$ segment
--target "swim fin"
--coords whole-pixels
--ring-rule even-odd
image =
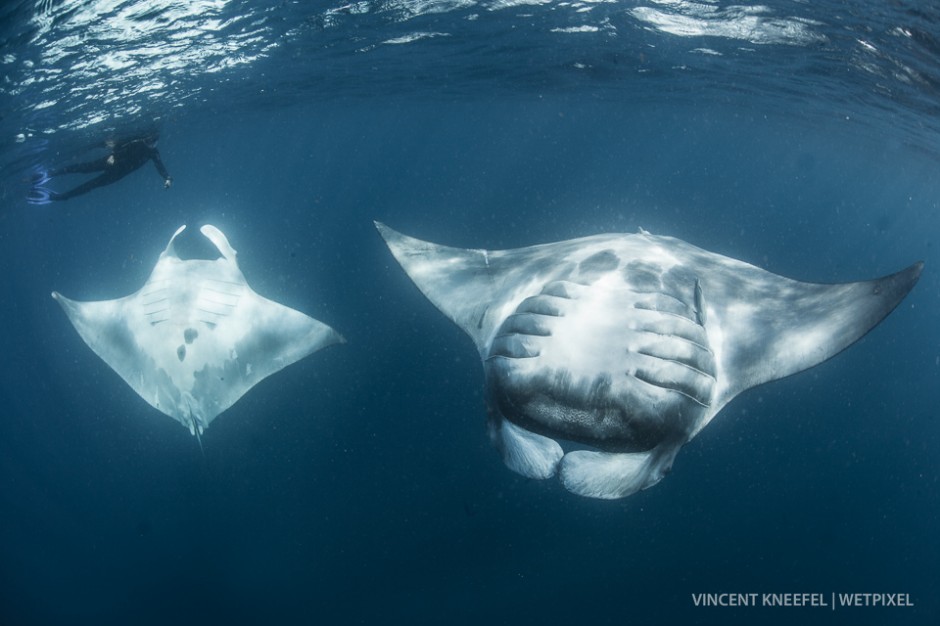
[[[44,187],[33,187],[27,194],[27,203],[34,205],[45,205],[51,202],[59,199],[59,194]]]
[[[32,174],[31,179],[31,185],[35,187],[45,185],[52,178],[46,170],[38,170]]]

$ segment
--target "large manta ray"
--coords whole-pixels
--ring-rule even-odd
[[[566,489],[584,496],[609,499],[625,497],[655,484],[668,472],[679,449],[705,427],[726,404],[746,389],[802,371],[830,358],[859,339],[892,311],[917,282],[923,263],[873,281],[828,285],[798,282],[669,237],[640,234],[607,234],[505,251],[446,247],[412,238],[376,223],[392,254],[427,298],[473,339],[484,364],[489,435],[508,468],[530,478],[546,479],[558,473]],[[558,439],[580,448],[565,452]]]
[[[92,302],[77,302],[52,292],[83,340],[148,403],[188,428],[198,438],[213,420],[261,380],[313,352],[344,340],[334,329],[306,315],[258,295],[250,288],[236,262],[236,252],[220,230],[207,224],[199,231],[214,244],[221,256],[214,260],[180,259],[174,244],[185,225],[174,233],[145,284],[139,291],[121,299]]]

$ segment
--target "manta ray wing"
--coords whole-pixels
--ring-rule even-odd
[[[873,280],[838,284],[821,284],[801,282],[780,276],[744,262],[706,251],[674,238],[648,236],[656,245],[669,247],[680,261],[698,275],[707,304],[708,332],[714,343],[718,344],[720,380],[711,417],[738,394],[749,388],[803,371],[833,357],[860,339],[893,311],[916,284],[923,269],[923,263],[918,262],[896,273]]]
[[[319,349],[344,340],[330,327],[297,311],[260,296],[249,287],[236,262],[236,254],[222,232],[208,224],[200,230],[216,246],[222,256],[215,260],[183,260],[177,255],[174,243],[185,226],[175,232],[144,286],[134,294],[114,300],[81,303],[53,293],[83,340],[149,404],[188,427],[194,434],[200,433],[218,416],[261,380]]]
[[[426,297],[472,338],[484,362],[490,436],[509,468],[531,478],[546,478],[558,472],[567,489],[589,497],[620,498],[657,483],[669,470],[678,449],[696,435],[731,399],[748,388],[802,371],[828,359],[858,340],[893,310],[919,279],[922,263],[878,280],[832,285],[801,283],[666,236],[609,234],[504,251],[445,247],[409,237],[376,223],[391,252]],[[565,453],[557,438],[591,447]]]

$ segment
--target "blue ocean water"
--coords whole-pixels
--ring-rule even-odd
[[[933,624],[940,613],[940,464],[940,333],[937,232],[940,225],[940,10],[930,3],[910,2],[434,0],[331,2],[41,0],[0,7],[0,373],[0,624],[333,623],[566,623],[618,624],[808,623]],[[371,223],[375,218],[411,235],[448,245],[500,249],[644,227],[800,280],[830,283],[875,278],[924,259],[921,282],[893,314],[849,350],[810,371],[745,392],[679,453],[673,472],[657,486],[620,501],[598,501],[570,495],[555,481],[530,481],[507,470],[486,438],[482,369],[471,341],[427,302],[395,263]],[[148,406],[82,342],[49,292],[87,301],[123,296],[140,288],[176,227],[208,223],[226,232],[253,289],[336,327],[349,343],[316,353],[262,382],[217,419],[203,437],[204,456],[187,430]],[[167,191],[149,164],[117,183],[63,203],[27,205],[32,173],[103,155],[106,138],[159,129],[161,155],[174,180]],[[913,608],[698,607],[694,593],[792,593],[909,593]],[[52,181],[60,192],[83,178]],[[199,254],[196,234],[183,239]]]

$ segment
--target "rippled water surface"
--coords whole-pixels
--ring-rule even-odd
[[[937,114],[939,10],[930,3],[800,2],[741,3],[653,0],[649,2],[518,0],[400,0],[258,3],[230,0],[101,2],[8,2],[3,15],[4,131],[28,137],[61,131],[108,127],[206,106],[237,108],[346,97],[378,98],[398,94],[416,97],[489,97],[496,94],[590,93],[601,99],[657,100],[666,91],[676,98],[725,102],[748,97],[781,110],[813,104],[821,115],[869,116],[887,112],[911,135],[937,131],[928,121]]]

